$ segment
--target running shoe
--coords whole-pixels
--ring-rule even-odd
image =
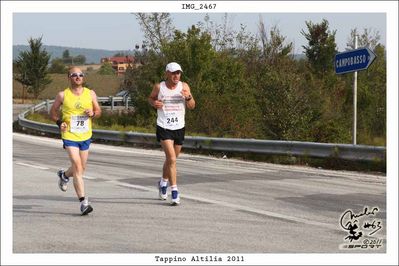
[[[173,190],[171,194],[172,195],[171,204],[172,206],[179,205],[180,203],[180,198],[179,194],[180,194],[177,190]]]
[[[69,182],[69,178],[64,175],[65,171],[63,171],[62,169],[58,171],[57,174],[59,178],[58,183],[58,185],[61,190],[61,191],[66,192],[67,190],[67,183]]]
[[[81,203],[80,207],[81,215],[84,216],[82,215],[87,215],[89,213],[93,211],[93,209],[88,200],[88,198],[85,198]]]
[[[162,200],[166,200],[167,198],[167,186],[161,186],[160,182],[162,181],[159,181],[158,184],[159,194],[159,198]]]

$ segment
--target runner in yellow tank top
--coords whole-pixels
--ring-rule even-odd
[[[93,109],[92,97],[89,89],[83,86],[83,91],[81,95],[75,95],[72,90],[68,88],[64,90],[64,99],[62,109],[62,119],[67,125],[67,130],[61,133],[63,139],[74,141],[84,141],[90,139],[92,135],[92,125],[90,117],[86,115],[85,110],[89,109]]]
[[[67,185],[70,177],[73,177],[73,183],[76,194],[80,202],[80,207],[81,215],[85,215],[91,212],[93,209],[85,195],[83,176],[87,161],[89,148],[91,142],[92,130],[92,119],[101,115],[101,109],[97,101],[97,97],[94,91],[82,86],[84,74],[79,67],[71,67],[68,71],[68,78],[70,83],[70,87],[58,93],[50,112],[52,118],[57,124],[60,129],[63,145],[67,152],[71,163],[71,165],[66,171],[58,170],[58,186],[64,193],[67,189]],[[59,115],[59,110],[62,105],[61,115]]]

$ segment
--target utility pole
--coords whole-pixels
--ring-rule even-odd
[[[353,145],[356,145],[357,141],[357,71],[354,72],[353,81],[353,109],[354,107],[353,116],[353,137],[352,135],[353,141]],[[355,39],[354,43],[355,47],[353,48],[357,49],[358,47],[358,35],[355,35]]]

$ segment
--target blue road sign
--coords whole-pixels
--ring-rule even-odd
[[[336,74],[342,74],[367,69],[371,64],[374,60],[376,56],[369,48],[361,48],[359,49],[353,50],[341,53],[335,55],[335,60],[334,62]]]

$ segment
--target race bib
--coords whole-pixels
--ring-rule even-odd
[[[70,131],[73,133],[85,133],[89,131],[89,117],[85,115],[72,115],[71,118],[71,127]]]
[[[166,122],[167,126],[172,127],[174,127],[178,125],[179,121],[178,117],[175,112],[165,112],[165,114]]]

